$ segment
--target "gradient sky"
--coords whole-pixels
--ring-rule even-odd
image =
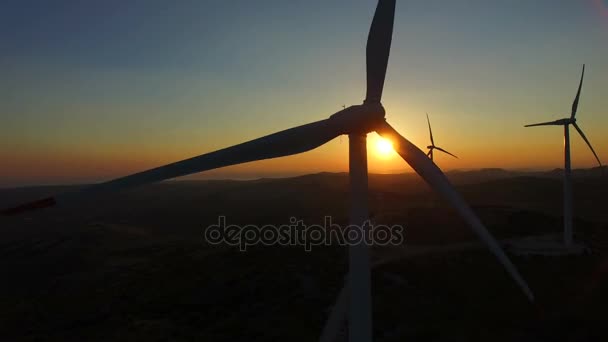
[[[365,41],[375,6],[375,0],[300,0],[162,1],[156,0],[54,1],[4,0],[0,5],[0,186],[100,181],[207,152],[293,126],[328,117],[344,105],[360,104],[365,94]],[[563,134],[560,127],[523,128],[523,124],[567,117],[576,89],[582,63],[588,64],[577,119],[602,159],[608,163],[608,0],[418,1],[398,0],[393,44],[383,100],[390,123],[421,148],[429,144],[425,113],[429,111],[437,144],[458,155],[460,159],[438,156],[435,161],[444,169],[488,167],[550,169],[563,166]],[[206,172],[205,177],[254,177],[326,171],[346,171],[348,162],[346,136],[306,154]],[[374,153],[375,134],[370,134],[369,169],[373,172],[402,172],[412,170],[395,156],[381,158]],[[592,154],[572,130],[573,168],[595,166]]]

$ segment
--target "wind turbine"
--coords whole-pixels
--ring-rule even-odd
[[[429,118],[428,113],[426,113],[428,126],[429,128],[429,136],[430,134],[431,145],[426,146],[429,150],[430,151],[426,154],[432,161],[433,159],[433,150],[435,149],[439,151],[443,152],[454,157],[458,159],[459,158],[455,155],[441,148],[436,146],[434,142],[431,126]]]
[[[601,168],[601,162],[589,141],[581,129],[576,122],[576,116],[584,75],[585,65],[583,64],[581,77],[577,93],[572,105],[571,113],[570,117],[553,121],[526,125],[524,126],[527,127],[555,125],[564,127],[564,238],[564,242],[567,247],[571,246],[573,238],[572,223],[572,197],[571,174],[570,141],[569,126],[571,125],[575,128],[591,150]]]
[[[395,7],[395,0],[379,0],[374,15],[368,37],[366,51],[367,93],[363,104],[347,107],[326,119],[295,127],[240,144],[106,182],[92,185],[80,191],[61,194],[2,211],[6,216],[28,210],[61,205],[68,206],[100,194],[113,192],[164,180],[236,164],[297,154],[312,150],[343,134],[349,136],[349,167],[351,200],[350,223],[359,227],[366,227],[365,223],[368,219],[368,183],[366,137],[369,132],[375,132],[392,141],[397,152],[433,189],[444,197],[460,214],[503,265],[508,273],[532,302],[533,295],[527,284],[495,240],[441,171],[422,151],[401,135],[385,121],[385,110],[380,102],[384,84],[392,37]],[[349,335],[350,341],[368,342],[372,340],[370,265],[369,247],[363,242],[349,247],[349,272],[344,290],[326,325],[322,338],[328,338],[335,330],[336,317],[340,318],[348,306]]]

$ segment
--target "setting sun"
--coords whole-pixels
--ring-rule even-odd
[[[376,141],[375,151],[376,149],[376,154],[381,157],[387,157],[391,155],[391,154],[394,150],[393,149],[392,142],[386,139],[381,138]]]

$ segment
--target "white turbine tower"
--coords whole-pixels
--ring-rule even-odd
[[[429,118],[428,113],[426,113],[428,126],[429,128],[429,133],[430,137],[431,145],[428,145],[427,148],[430,151],[426,154],[432,161],[433,159],[433,152],[435,149],[439,151],[443,152],[454,157],[458,159],[458,157],[444,149],[441,148],[435,145],[433,137],[433,135]]]
[[[569,248],[572,244],[573,237],[572,224],[572,198],[571,175],[570,141],[569,128],[570,124],[575,128],[591,150],[601,168],[602,165],[600,160],[586,136],[576,122],[576,116],[584,75],[585,65],[583,64],[581,77],[577,93],[572,105],[571,113],[570,117],[553,121],[527,125],[525,127],[541,126],[552,125],[563,126],[564,130],[564,210],[564,237],[564,244]]]
[[[395,6],[395,0],[379,0],[369,33],[366,51],[367,93],[363,104],[350,106],[322,120],[285,130],[237,145],[103,183],[95,184],[76,192],[65,193],[2,211],[3,215],[12,215],[23,211],[59,205],[66,206],[80,202],[99,194],[112,192],[222,167],[260,160],[297,154],[312,150],[343,134],[349,135],[351,206],[350,223],[363,228],[363,223],[368,220],[368,183],[366,141],[367,134],[374,131],[393,142],[396,151],[432,188],[447,200],[468,223],[479,237],[489,248],[529,299],[533,302],[533,294],[526,283],[498,244],[438,167],[418,148],[401,135],[385,121],[385,109],[380,102],[386,73],[392,37]],[[370,342],[372,338],[370,267],[369,246],[362,243],[350,247],[349,276],[345,287],[323,333],[322,339],[332,338],[348,306],[349,337],[351,341]]]

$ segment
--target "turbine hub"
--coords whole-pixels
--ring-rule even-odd
[[[361,105],[356,105],[348,107],[330,116],[330,120],[342,128],[342,134],[361,133],[368,133],[376,130],[377,125],[384,121],[385,113],[383,106],[379,103],[373,103],[367,102]]]

